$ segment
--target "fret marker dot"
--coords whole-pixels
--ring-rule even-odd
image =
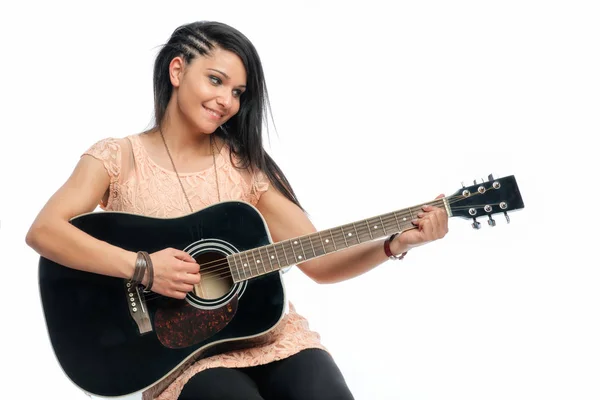
[[[329,239],[326,239],[325,242],[328,243],[329,243]]]
[[[245,267],[247,267],[247,264],[245,263],[242,265]]]
[[[258,264],[262,261],[259,260],[257,260],[256,263]]]
[[[403,221],[406,221],[408,219],[405,217],[404,216]]]
[[[302,259],[302,258],[301,254],[299,257],[298,255],[298,259]]]
[[[352,233],[348,233],[349,238],[351,235],[352,237]]]
[[[272,255],[271,258],[272,259],[274,259],[276,257]]]
[[[374,229],[377,229],[379,227],[376,225],[375,224]]]

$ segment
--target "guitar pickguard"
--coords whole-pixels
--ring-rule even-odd
[[[156,334],[161,344],[166,347],[172,349],[177,349],[192,346],[206,340],[220,331],[232,320],[237,310],[238,302],[237,296],[234,296],[231,300],[220,308],[209,310],[197,308],[184,301],[180,302],[176,307],[165,307],[157,310],[154,319]]]

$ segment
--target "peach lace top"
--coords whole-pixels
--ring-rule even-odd
[[[83,154],[94,157],[102,162],[110,178],[109,195],[98,203],[103,210],[119,211],[163,218],[180,216],[189,213],[189,207],[176,176],[175,172],[161,167],[150,158],[141,141],[139,135],[132,135],[122,139],[108,138],[98,141]],[[310,330],[306,319],[298,314],[290,302],[287,314],[269,334],[268,343],[242,350],[237,350],[201,359],[190,366],[165,389],[159,384],[145,391],[143,396],[144,400],[173,400],[177,399],[185,383],[195,374],[206,369],[216,367],[244,367],[260,365],[288,357],[306,348],[320,348],[327,350],[321,343],[319,334]],[[270,182],[262,172],[255,174],[237,169],[232,165],[227,147],[223,146],[216,159],[221,200],[240,200],[256,205],[262,193],[266,191]],[[197,211],[218,201],[214,167],[195,173],[183,173],[179,174],[192,206]]]

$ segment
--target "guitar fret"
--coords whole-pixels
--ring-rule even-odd
[[[246,279],[246,271],[244,271],[244,261],[242,261],[242,256],[238,253],[236,256],[238,259],[242,268],[241,270],[244,274],[244,279]],[[237,260],[236,263],[237,265]],[[240,277],[241,279],[241,276]]]
[[[371,240],[373,240],[373,236],[370,228],[370,224],[368,220],[365,220],[365,223],[367,227],[369,234]]]
[[[235,263],[236,269],[236,271],[238,275],[238,280],[242,280],[242,275],[241,277],[240,269],[238,265],[238,261],[239,262],[241,263],[241,259],[239,255],[240,254],[235,254],[233,258]]]
[[[385,221],[384,223],[384,227],[388,228],[387,229],[388,232],[396,232],[396,230],[394,226],[394,222],[389,220],[391,217],[390,213],[389,215],[388,213],[386,216],[386,222]],[[385,224],[387,223],[389,225],[391,224],[391,227],[389,226],[386,227]]]
[[[312,235],[309,235],[308,237],[309,243],[311,246],[311,248],[315,257],[317,257],[317,254],[313,245],[311,238]]]
[[[299,238],[299,240],[303,249],[304,253],[304,260],[310,259],[315,257],[314,250],[312,254],[312,256],[310,253],[306,253],[312,249],[309,247],[310,243],[305,243],[305,242],[310,239],[306,236],[303,237]]]
[[[233,255],[231,256],[233,257],[227,257],[229,268],[231,272],[231,276],[234,281],[235,282],[239,280],[234,275],[234,270],[232,267],[232,262],[235,269],[237,272],[237,266],[235,266],[235,259]]]
[[[267,249],[259,247],[258,249],[259,259],[258,261],[259,263],[262,267],[265,274],[267,273],[266,266],[266,262],[263,256],[262,257],[261,249],[266,250]],[[267,257],[268,259],[268,256]],[[257,268],[258,270],[258,267]]]
[[[245,254],[246,258],[246,263],[243,263],[244,271],[245,276],[246,274],[246,267],[248,267],[248,271],[250,274],[251,277],[252,275],[250,264],[251,265],[248,255],[248,252],[250,251],[246,251],[242,254]]]
[[[275,251],[275,256],[277,260],[277,262],[280,268],[284,267],[283,266],[279,257],[279,251],[277,247],[277,245],[273,245],[273,247]]]
[[[254,252],[256,250],[252,249],[251,252],[251,254],[253,258],[255,267],[256,267],[256,275],[260,275],[259,271],[258,270],[258,265],[256,261],[256,258]],[[252,269],[250,269],[251,274],[252,273]]]
[[[302,249],[302,254],[300,260],[302,260],[306,259],[306,254],[304,250],[304,248],[302,244],[302,240],[300,239],[296,240],[298,241],[294,241],[300,243],[301,251]]]
[[[320,237],[321,244],[323,248],[324,254],[327,254],[328,252],[326,248],[325,243],[323,240],[321,233],[319,231],[319,239]]]
[[[274,271],[273,265],[272,262],[273,259],[270,257],[273,257],[269,254],[269,250],[272,250],[272,245],[271,245],[263,247],[267,261],[265,263],[264,259],[263,262],[264,268],[269,267],[269,270],[266,272],[270,272]],[[267,263],[268,261],[268,265]]]
[[[369,221],[367,220],[365,220],[365,224],[367,228],[368,233],[371,240],[375,239],[374,238],[371,230]]]
[[[275,262],[275,265],[274,268],[272,263],[272,270],[277,270],[277,269],[282,267],[281,263],[279,260],[276,247],[274,244],[268,247],[272,248],[270,249],[272,250],[272,254],[270,254],[270,259]]]
[[[291,241],[291,240],[286,241],[289,243],[292,250],[294,262],[294,264],[296,263],[296,259],[297,257],[293,247],[293,245]]]
[[[280,246],[283,254],[286,260],[286,265],[291,265],[287,256],[284,243],[286,242],[281,242]]]
[[[343,239],[344,237],[344,242],[347,249],[348,245],[345,235],[343,228],[344,227],[340,227],[342,234]]]
[[[383,229],[384,235],[387,235],[385,228],[385,224],[384,223],[381,216],[379,216],[379,219],[381,223]]]
[[[357,239],[357,244],[360,244],[361,241],[360,238],[358,231],[355,224],[356,223],[352,223],[354,229],[355,235],[356,241]]]
[[[352,240],[354,239],[356,240],[356,244],[360,243],[357,236],[358,236],[358,234],[354,225],[353,223],[352,226],[352,227],[354,231],[353,233],[352,230],[346,234],[347,241],[349,242],[349,247],[353,245]],[[350,229],[350,225],[346,225],[347,230]]]
[[[321,243],[321,246],[323,249],[324,254],[327,254],[327,251],[326,251],[324,243],[320,232],[317,232],[318,235]]]
[[[337,248],[334,237],[333,236],[333,231],[331,228],[329,231],[331,239],[334,249],[334,251],[337,251]]]
[[[369,240],[367,236],[368,234],[368,232],[364,232],[364,230],[363,228],[360,232],[359,230],[360,229],[356,227],[356,222],[355,224],[355,228],[357,231],[357,237],[359,241],[359,243],[361,243]],[[363,223],[365,222],[363,221],[358,221]]]
[[[363,229],[365,228],[360,228],[356,227],[357,232],[357,238],[359,239],[359,243],[367,242],[368,241],[372,239],[370,236],[370,231],[369,233],[368,225],[366,225],[366,220],[361,220],[363,221],[358,221],[359,225],[360,223],[364,224],[367,228],[367,230]],[[355,225],[356,226],[356,222]]]
[[[394,217],[398,226],[398,231],[400,231],[401,230],[400,223],[396,214],[396,212],[393,212]]]
[[[271,272],[275,270],[275,269],[273,266],[273,257],[275,257],[270,254],[269,255],[269,251],[270,247],[272,250],[273,246],[271,245],[265,247],[265,251],[268,259],[271,271]]]

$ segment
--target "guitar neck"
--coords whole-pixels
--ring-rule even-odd
[[[425,204],[445,208],[451,217],[450,209],[446,197],[434,201],[354,222],[333,228],[267,245],[227,256],[234,283],[254,278],[274,271],[348,248],[366,242],[374,240],[402,231],[414,228],[412,222]]]

